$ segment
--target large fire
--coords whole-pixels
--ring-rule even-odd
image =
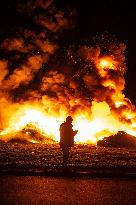
[[[75,142],[96,144],[99,139],[115,134],[119,131],[124,131],[132,135],[136,136],[136,110],[130,101],[123,93],[125,86],[125,82],[124,75],[126,71],[125,54],[125,45],[104,35],[94,41],[87,41],[78,46],[74,41],[72,46],[67,44],[67,40],[63,43],[65,36],[63,36],[63,30],[73,27],[72,23],[75,14],[69,10],[65,13],[54,5],[53,0],[43,0],[27,1],[26,4],[19,4],[18,11],[21,16],[24,15],[26,20],[28,16],[28,22],[32,21],[30,28],[25,28],[20,25],[14,37],[13,36],[3,40],[0,46],[0,136],[0,140],[7,141],[17,135],[23,137],[24,134],[28,141],[36,142],[35,138],[29,138],[29,132],[26,127],[32,127],[36,131],[35,134],[40,133],[46,143],[47,138],[57,142],[59,141],[59,128],[61,123],[65,120],[68,115],[71,115],[73,119],[73,129],[79,130],[75,138]]]
[[[109,105],[104,101],[100,102],[92,101],[92,107],[88,110],[78,113],[72,115],[73,119],[74,119],[73,124],[73,128],[79,131],[75,137],[75,142],[80,143],[89,143],[96,144],[98,140],[110,135],[116,133],[120,130],[124,131],[135,136],[136,136],[136,124],[135,120],[132,124],[125,122],[121,122],[117,116],[112,114]],[[5,139],[5,140],[9,138],[11,134],[18,132],[24,128],[29,124],[35,125],[35,129],[39,132],[46,137],[50,137],[56,141],[59,141],[59,128],[61,123],[65,120],[67,114],[64,110],[59,116],[55,112],[49,115],[38,103],[33,105],[27,103],[20,106],[18,110],[13,112],[9,119],[7,127],[1,131],[1,137]],[[106,70],[111,69],[115,69],[111,58],[104,57],[100,59],[98,64],[96,64],[99,72],[102,76],[106,75]],[[118,108],[124,104],[125,104],[125,99],[122,94],[114,97],[113,95],[114,99],[115,107]],[[128,112],[124,110],[123,114],[127,120],[128,119],[133,118],[136,114],[129,110]],[[109,86],[114,87],[114,82],[107,81],[104,82],[104,86]]]

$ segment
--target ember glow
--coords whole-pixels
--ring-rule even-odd
[[[0,60],[0,121],[0,140],[7,141],[11,138],[18,137],[24,137],[33,143],[37,142],[37,139],[30,137],[30,130],[34,129],[36,134],[39,133],[43,138],[42,142],[46,142],[47,138],[57,142],[59,141],[59,128],[61,123],[65,120],[68,115],[71,115],[73,119],[73,128],[79,131],[75,137],[75,142],[80,143],[89,143],[96,144],[99,139],[115,134],[119,131],[124,131],[136,137],[136,111],[135,107],[123,93],[125,86],[125,82],[124,75],[126,71],[125,54],[125,44],[110,40],[105,42],[104,37],[100,38],[102,43],[97,42],[96,45],[89,43],[85,43],[81,45],[68,46],[65,48],[59,44],[62,38],[62,31],[70,28],[73,16],[71,11],[66,17],[63,11],[58,10],[50,0],[42,1],[37,0],[26,3],[26,5],[19,5],[19,12],[23,13],[31,19],[36,28],[40,28],[40,31],[28,29],[20,30],[21,34],[14,37],[8,38],[3,41],[0,46],[1,57]]]
[[[99,61],[98,66],[99,67],[103,69],[115,69],[114,62],[112,59],[113,58],[105,57],[103,59],[102,57]]]

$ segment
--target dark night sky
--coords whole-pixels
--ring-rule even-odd
[[[126,79],[126,89],[125,93],[136,105],[136,88],[135,84],[136,74],[136,19],[135,5],[131,0],[129,1],[104,0],[102,1],[95,0],[94,2],[91,0],[81,0],[83,1],[75,0],[55,0],[55,4],[65,9],[68,5],[70,9],[71,8],[75,8],[77,12],[76,23],[76,29],[69,32],[73,32],[69,36],[73,42],[78,39],[84,39],[94,35],[99,34],[98,35],[106,31],[112,34],[115,34],[120,41],[125,43],[127,47],[126,52],[127,67],[128,69],[125,77]],[[25,16],[19,16],[16,10],[16,6],[17,2],[22,2],[18,0],[5,0],[0,3],[0,40],[6,37],[13,35],[17,27],[22,25],[29,26],[30,22],[26,22]]]

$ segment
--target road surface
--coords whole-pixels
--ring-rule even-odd
[[[136,205],[136,179],[123,179],[125,178],[120,179],[96,178],[69,178],[55,177],[33,176],[0,176],[0,204],[3,205],[49,205],[47,204],[54,205],[113,205]]]

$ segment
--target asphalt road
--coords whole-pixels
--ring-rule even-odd
[[[54,177],[32,176],[0,176],[0,204],[3,205],[49,205],[47,204],[54,205],[97,205],[131,205],[129,204],[136,205],[136,179],[119,179],[113,178],[115,179],[101,178],[68,178]]]

